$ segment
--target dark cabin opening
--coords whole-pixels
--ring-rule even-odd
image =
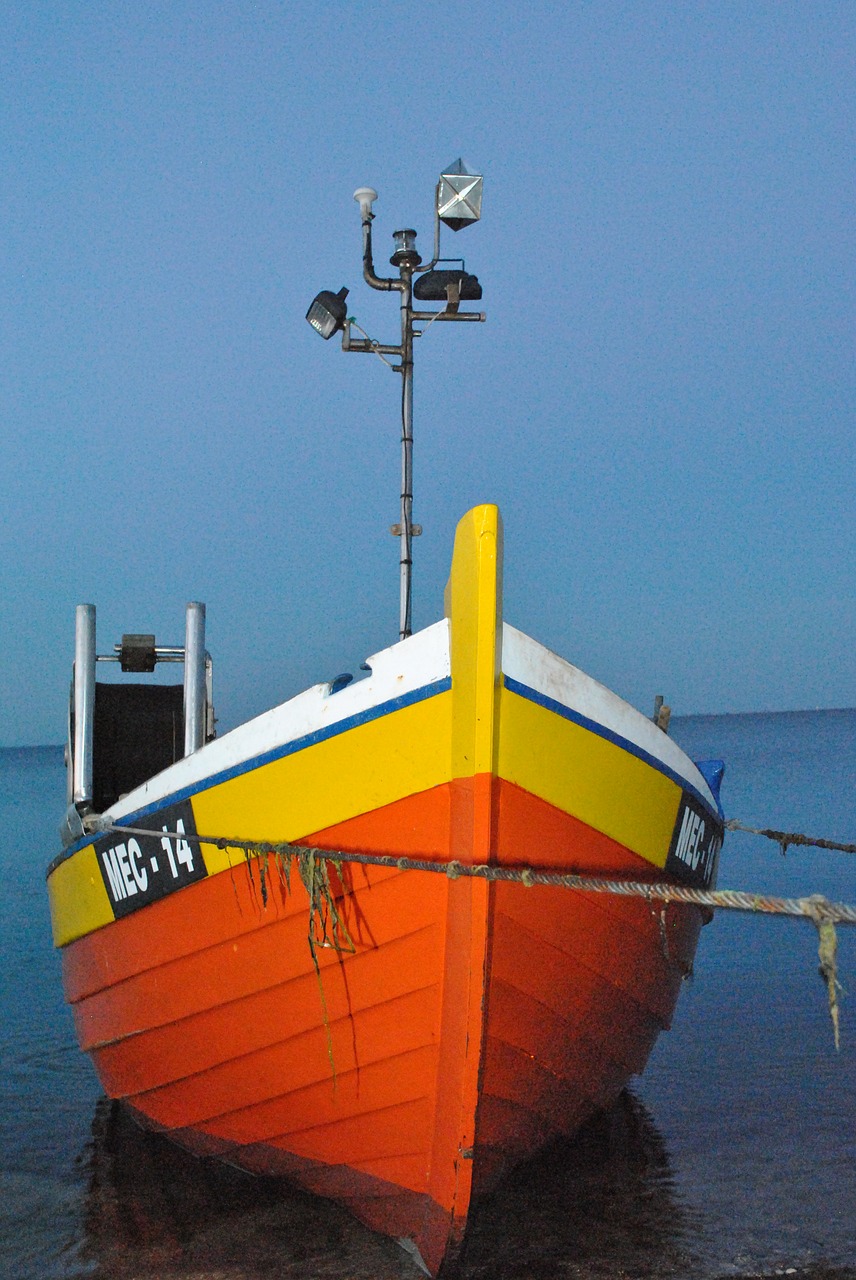
[[[93,744],[93,805],[96,812],[105,812],[122,796],[182,757],[184,753],[183,685],[119,684],[96,683]]]

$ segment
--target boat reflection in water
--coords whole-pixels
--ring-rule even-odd
[[[122,1280],[154,1274],[165,1280],[195,1280],[202,1275],[244,1280],[299,1277],[303,1280],[413,1280],[423,1273],[393,1242],[366,1229],[339,1206],[304,1193],[283,1179],[256,1178],[214,1160],[194,1158],[161,1136],[139,1129],[120,1104],[104,1099],[97,1105],[87,1157],[89,1186],[86,1198],[84,1253],[98,1280]],[[459,1264],[460,1280],[551,1280],[553,1276],[589,1280],[605,1276],[670,1277],[698,1274],[690,1245],[699,1228],[695,1215],[678,1204],[665,1145],[644,1106],[626,1092],[611,1109],[591,1120],[572,1141],[560,1140],[508,1176],[494,1193],[475,1201],[465,1253]]]
[[[572,1140],[558,1140],[507,1177],[497,1192],[478,1201],[472,1213],[462,1275],[472,1280],[567,1280],[596,1280],[626,1276],[656,1280],[662,1277],[700,1277],[704,1272],[691,1247],[703,1229],[700,1215],[680,1202],[666,1146],[649,1112],[635,1096],[625,1091],[611,1107],[592,1118]]]

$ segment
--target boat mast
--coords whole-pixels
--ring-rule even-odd
[[[481,290],[477,278],[467,273],[460,258],[460,268],[438,271],[441,220],[456,231],[480,218],[483,177],[471,173],[460,159],[439,178],[436,188],[434,250],[431,262],[424,265],[415,245],[417,231],[407,228],[393,233],[395,248],[389,263],[398,269],[398,277],[379,277],[374,270],[372,246],[373,205],[378,193],[370,187],[359,188],[354,195],[361,212],[364,280],[375,290],[400,293],[401,338],[399,344],[384,344],[371,339],[347,313],[345,301],[349,291],[344,287],[336,294],[324,289],[315,297],[305,318],[326,340],[341,329],[343,350],[399,357],[398,365],[385,361],[402,379],[401,412],[401,486],[399,523],[390,528],[399,539],[399,637],[404,640],[412,632],[412,539],[423,531],[412,520],[413,486],[413,343],[426,330],[414,328],[414,322],[429,325],[435,320],[477,322],[485,321],[484,313],[458,311],[460,300],[481,299]],[[414,294],[418,300],[445,302],[444,310],[426,312],[413,310]],[[351,337],[352,325],[363,334],[362,338]],[[414,289],[414,275],[420,276]]]

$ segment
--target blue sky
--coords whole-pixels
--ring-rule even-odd
[[[379,340],[396,340],[396,303],[361,284],[357,185],[377,187],[376,260],[384,265],[395,228],[414,225],[430,249],[435,176],[458,155],[486,175],[482,224],[443,241],[483,281],[485,326],[434,326],[416,351],[414,517],[426,530],[416,546],[414,626],[439,617],[455,521],[474,502],[497,501],[506,521],[506,617],[647,710],[661,692],[679,713],[854,705],[854,112],[856,8],[850,3],[528,3],[341,4],[55,3],[6,4],[0,46],[0,227],[2,278],[0,389],[0,745],[62,740],[77,601],[97,604],[101,652],[127,631],[154,631],[162,643],[181,642],[185,601],[206,601],[220,725],[226,728],[396,640],[398,615],[397,520],[399,477],[398,379],[375,360],[320,341],[303,319],[315,291],[349,285],[351,313]]]

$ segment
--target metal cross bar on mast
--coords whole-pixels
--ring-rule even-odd
[[[398,356],[400,363],[389,366],[402,377],[401,416],[401,483],[399,523],[391,528],[399,539],[399,574],[400,578],[399,639],[406,639],[412,632],[412,538],[422,530],[412,522],[413,486],[413,342],[422,332],[414,329],[414,321],[431,323],[435,319],[461,321],[485,321],[484,313],[458,312],[460,298],[481,298],[478,280],[464,271],[432,271],[439,260],[440,220],[457,230],[480,217],[481,176],[470,174],[460,160],[441,176],[436,188],[434,251],[431,261],[424,265],[415,245],[416,231],[409,229],[393,232],[395,250],[389,262],[398,269],[398,277],[379,277],[374,270],[372,244],[373,203],[378,193],[370,188],[359,188],[354,195],[361,212],[364,280],[375,290],[400,293],[401,336],[399,345],[381,344],[366,336],[357,340],[350,335],[352,325],[364,333],[348,314],[345,302],[348,291],[345,287],[336,294],[326,290],[318,294],[307,312],[307,320],[326,340],[341,329],[343,350]],[[413,311],[414,275],[426,273],[416,297],[432,301],[446,301],[444,310],[436,312]]]

